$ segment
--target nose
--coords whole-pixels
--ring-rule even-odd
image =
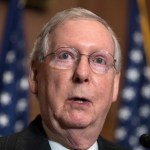
[[[83,55],[82,56],[79,61],[74,70],[73,79],[74,82],[77,83],[88,83],[90,80],[90,72],[91,74],[90,68],[90,64],[88,62],[88,57],[87,57]]]

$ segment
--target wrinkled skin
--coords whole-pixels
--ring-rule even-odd
[[[78,65],[71,69],[61,70],[50,67],[47,58],[42,63],[36,64],[34,61],[31,66],[29,78],[30,88],[32,92],[38,97],[44,127],[49,138],[59,142],[69,148],[76,149],[87,149],[95,142],[99,135],[103,126],[106,116],[111,106],[112,102],[116,101],[118,92],[119,78],[120,74],[116,72],[113,67],[109,69],[107,73],[103,74],[99,74],[92,71],[88,62],[87,57],[82,56],[80,61]],[[50,39],[52,44],[49,52],[63,46],[73,47],[79,50],[80,53],[85,54],[90,54],[97,50],[106,50],[112,54],[114,54],[114,45],[111,34],[102,24],[94,20],[80,19],[75,20],[70,20],[58,26],[53,34]],[[75,100],[75,97],[87,99],[87,101],[83,102]]]

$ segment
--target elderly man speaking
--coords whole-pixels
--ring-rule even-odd
[[[72,8],[58,13],[46,24],[37,38],[31,56],[29,76],[29,84],[31,92],[36,95],[40,108],[40,115],[23,131],[0,139],[0,150],[65,150],[69,149],[74,150],[122,150],[124,149],[108,141],[100,136],[101,131],[107,115],[112,103],[116,101],[119,87],[121,53],[119,44],[113,31],[103,19],[88,10],[81,8]]]

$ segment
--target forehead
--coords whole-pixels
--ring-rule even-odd
[[[98,48],[104,48],[102,47],[109,49],[113,49],[114,45],[111,34],[108,30],[103,24],[98,21],[91,19],[75,19],[71,20],[68,20],[58,25],[54,32],[54,33],[52,36],[52,42],[56,44],[56,46],[65,46],[66,43],[66,46],[70,46],[70,44],[77,45],[96,46],[100,47]],[[63,44],[65,45],[62,45]]]

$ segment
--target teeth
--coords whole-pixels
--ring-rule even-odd
[[[83,103],[85,101],[80,100],[76,101],[79,103]]]

